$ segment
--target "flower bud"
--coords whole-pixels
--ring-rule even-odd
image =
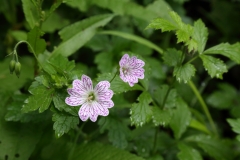
[[[16,61],[15,60],[11,60],[9,65],[9,69],[11,74],[14,72],[15,68]]]
[[[15,67],[15,73],[19,79],[20,74],[21,66],[20,62],[16,62]]]

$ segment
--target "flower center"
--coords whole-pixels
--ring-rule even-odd
[[[93,92],[89,93],[89,94],[87,98],[87,102],[91,102],[95,100],[95,96]]]
[[[127,75],[129,71],[129,68],[125,67],[123,67],[122,70],[124,75]]]

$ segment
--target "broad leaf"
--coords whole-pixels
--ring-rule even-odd
[[[174,133],[174,137],[177,139],[180,139],[182,135],[186,130],[191,120],[191,113],[187,105],[182,99],[178,98],[176,104],[177,107],[173,114],[170,124],[170,126],[172,129]]]
[[[165,109],[163,110],[158,107],[153,107],[152,109],[153,117],[152,115],[153,122],[155,126],[160,126],[158,125],[166,126],[170,123],[173,113],[172,109]]]
[[[30,86],[29,91],[32,95],[27,99],[26,98],[25,103],[22,108],[22,111],[26,113],[27,112],[34,111],[38,109],[40,113],[48,109],[50,104],[52,100],[53,92],[54,94],[54,89],[52,88],[48,88],[35,82]]]
[[[200,55],[201,54],[202,54],[205,48],[206,43],[207,41],[208,35],[208,31],[204,24],[201,20],[198,20],[194,22],[193,31],[193,33],[192,38],[196,41],[198,45],[197,49]]]
[[[188,137],[187,140],[193,142],[198,143],[196,144],[212,157],[215,159],[220,160],[232,160],[233,158],[232,150],[230,148],[227,144],[218,139],[210,137],[211,136],[201,135],[193,135],[195,136]]]
[[[195,149],[182,143],[180,143],[179,142],[178,147],[180,150],[180,151],[177,156],[178,156],[179,160],[202,160],[201,154]]]
[[[140,85],[136,84],[132,87],[130,87],[128,83],[126,83],[120,79],[121,78],[117,75],[113,80],[114,74],[108,73],[103,73],[98,76],[97,81],[104,81],[106,80],[110,82],[112,80],[110,87],[111,90],[113,90],[114,94],[117,94],[131,90],[143,90],[143,89]]]
[[[46,44],[45,40],[40,38],[41,36],[41,32],[39,27],[35,26],[27,35],[27,40],[31,46],[30,48],[29,46],[30,52],[34,53],[33,52],[36,54],[36,55],[40,54],[44,52],[46,48]],[[33,51],[32,50],[33,48]]]
[[[74,153],[71,159],[69,160],[80,160],[84,158],[84,160],[92,160],[98,158],[96,159],[103,160],[143,160],[143,158],[137,156],[121,149],[118,149],[108,145],[99,143],[86,143],[88,144],[83,144],[77,147],[76,148]]]
[[[77,116],[73,116],[62,113],[55,112],[53,115],[52,119],[54,122],[53,128],[55,131],[55,136],[59,138],[60,137],[65,133],[68,133],[70,129],[76,129],[78,124],[79,124],[79,117]]]
[[[101,71],[101,73],[107,72],[111,72],[113,67],[113,56],[112,52],[100,52],[102,53],[98,53],[96,56],[94,62],[99,66],[97,66],[100,71]]]
[[[186,63],[188,64],[181,65],[183,66],[178,66],[174,67],[174,71],[173,75],[176,77],[177,81],[187,83],[195,74],[196,69],[195,68],[192,64]]]
[[[184,59],[184,56],[182,52],[175,49],[170,49],[170,48],[168,49],[164,52],[163,57],[164,63],[170,66],[176,66],[181,64]]]
[[[45,19],[48,19],[49,16],[53,15],[55,10],[61,5],[61,2],[62,4],[64,0],[56,0],[52,5],[50,9],[47,14],[46,13]]]
[[[151,121],[150,120],[152,116],[152,111],[149,105],[152,101],[151,97],[148,92],[143,92],[138,98],[139,103],[134,103],[132,108],[130,110],[131,117],[130,117],[132,125],[141,126],[149,121]]]
[[[200,58],[202,59],[205,70],[209,72],[208,73],[212,78],[215,77],[221,79],[222,79],[222,74],[226,72],[227,72],[227,67],[224,63],[224,62],[219,59],[215,58],[211,56],[205,55],[201,55]]]
[[[96,31],[96,28],[106,25],[114,16],[115,15],[109,14],[105,15],[98,15],[75,23],[61,30],[59,33],[63,41],[53,52],[52,54],[54,57],[60,54],[64,56],[68,56],[72,54],[80,48],[93,37]]]
[[[189,127],[191,127],[198,130],[203,132],[209,134],[211,133],[207,127],[206,126],[206,125],[194,119],[191,119],[191,121],[189,125]]]
[[[109,117],[103,117],[99,120],[98,124],[99,124],[101,128],[100,131],[102,134],[106,129],[108,132],[108,137],[110,142],[112,142],[113,146],[118,147],[116,148],[121,148],[123,149],[127,147],[128,143],[127,138],[129,137],[130,131],[127,125],[122,122],[121,119],[118,119],[114,118],[107,116]]]
[[[171,22],[162,18],[159,18],[155,19],[148,25],[146,29],[151,28],[156,29],[160,29],[163,31],[161,32],[176,30],[177,28],[177,26]]]
[[[220,44],[210,48],[205,51],[204,50],[204,54],[219,54],[225,56],[238,63],[240,63],[240,53],[239,55],[240,49],[240,43],[236,43],[232,45],[231,45],[228,43],[222,43]]]
[[[230,125],[231,126],[233,131],[238,134],[237,138],[239,142],[240,140],[240,134],[239,136],[240,132],[240,119],[227,119],[227,121]]]
[[[27,21],[30,27],[30,28],[34,28],[34,26],[38,23],[39,19],[38,13],[37,13],[38,11],[36,6],[34,6],[33,2],[30,0],[22,0],[24,14]]]

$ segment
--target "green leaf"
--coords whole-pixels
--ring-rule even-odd
[[[26,95],[15,95],[11,98],[13,98],[11,102],[7,107],[8,112],[7,113],[5,116],[5,120],[8,121],[19,121],[24,123],[29,122],[34,122],[34,123],[38,122],[42,122],[50,117],[48,113],[39,114],[36,110],[35,112],[23,113],[21,110],[22,105],[24,104],[24,100],[25,100],[29,97]]]
[[[98,53],[95,57],[95,58],[94,62],[98,65],[98,68],[102,73],[107,72],[111,72],[113,67],[113,62],[112,64],[113,59],[113,55],[112,52],[100,52],[102,53]]]
[[[9,72],[9,64],[11,60],[11,58],[7,58],[3,61],[0,62],[0,71],[1,69],[0,76],[0,90],[2,91],[6,91],[13,92],[23,87],[29,79],[33,79],[34,77],[34,59],[29,57],[21,57],[19,60],[21,64],[21,74],[19,79],[15,74],[13,75],[12,76]]]
[[[192,38],[196,41],[198,46],[197,49],[200,55],[201,54],[202,54],[205,48],[206,43],[207,41],[208,35],[208,31],[204,24],[201,20],[198,20],[194,22],[193,31],[193,33]]]
[[[140,85],[136,84],[132,87],[130,87],[128,83],[126,83],[120,79],[121,78],[117,75],[111,83],[110,89],[115,93],[113,94],[118,94],[124,92],[132,90],[143,90],[143,89]],[[104,80],[110,81],[114,76],[113,74],[109,73],[104,73],[99,75],[98,76],[97,81],[106,81]]]
[[[177,81],[187,83],[191,78],[191,77],[195,75],[195,71],[196,71],[194,66],[192,64],[188,63],[185,64],[181,66],[178,66],[174,67],[174,73],[173,73],[177,80]]]
[[[38,109],[40,113],[48,109],[49,106],[52,100],[53,92],[54,94],[54,89],[52,88],[48,88],[42,85],[39,85],[39,84],[36,86],[35,87],[36,83],[34,83],[30,86],[29,91],[32,95],[27,99],[26,98],[25,103],[22,108],[22,111],[26,113],[27,112],[34,111]]]
[[[232,160],[233,158],[232,150],[230,148],[227,144],[220,140],[209,136],[203,135],[193,135],[195,136],[188,137],[187,140],[193,142],[198,143],[196,144],[212,157],[215,159],[220,160]]]
[[[55,130],[55,134],[58,138],[62,136],[64,133],[68,133],[70,129],[76,129],[78,124],[79,124],[79,117],[77,116],[73,116],[62,113],[57,113],[56,111],[53,115],[52,119],[54,122],[53,129]]]
[[[153,122],[155,126],[160,126],[158,125],[166,126],[170,123],[173,113],[172,109],[166,109],[162,110],[158,107],[153,107],[152,109],[153,117],[152,115]]]
[[[17,30],[13,30],[15,31],[10,31],[10,33],[15,39],[16,40],[18,41],[25,40],[26,42],[27,38],[27,33],[25,31]]]
[[[170,48],[168,49],[164,52],[163,57],[164,63],[170,66],[176,66],[180,64],[181,64],[184,59],[184,56],[182,52],[175,49],[172,49]]]
[[[86,143],[88,144],[83,144],[79,146],[77,146],[75,150],[78,152],[75,152],[70,160],[79,160],[83,158],[85,159],[83,160],[92,160],[98,158],[96,159],[103,160],[140,160],[144,160],[143,158],[139,157],[138,157],[134,154],[132,154],[127,151],[120,149],[118,149],[109,145],[98,143]]]
[[[228,124],[229,123],[232,128],[232,129],[235,133],[240,134],[240,119],[239,118],[237,119],[227,119]],[[237,138],[238,141],[240,141],[239,137],[240,139],[240,135],[238,135]]]
[[[33,52],[32,49],[33,49],[36,55],[40,54],[44,52],[46,48],[46,44],[45,40],[40,38],[41,34],[40,28],[36,26],[27,34],[27,41],[28,41],[32,48],[30,48],[30,52],[34,53]]]
[[[127,137],[128,139],[130,132],[130,131],[127,125],[122,122],[121,119],[117,119],[112,117],[107,116],[109,117],[101,117],[101,118],[98,123],[100,126],[101,127],[100,132],[103,133],[106,129],[108,132],[108,136],[109,140],[115,147],[123,149],[127,147],[128,145]]]
[[[165,71],[164,70],[163,66],[161,62],[155,58],[149,57],[145,57],[146,63],[148,63],[151,69],[151,73],[150,77],[156,78],[159,79],[165,79],[166,75]]]
[[[224,83],[218,85],[219,90],[214,91],[207,99],[206,102],[215,108],[222,109],[228,109],[232,108],[236,106],[236,99],[238,99],[238,97],[236,89],[232,86],[228,84]]]
[[[236,43],[232,45],[231,45],[228,43],[222,43],[220,44],[210,48],[203,52],[205,53],[202,54],[219,54],[225,56],[229,58],[233,61],[239,64],[240,62],[240,53],[239,55],[240,49],[240,43]]]
[[[191,119],[191,121],[189,125],[189,127],[191,127],[198,130],[203,132],[209,134],[211,133],[206,126],[197,120],[193,119]]]
[[[202,59],[205,70],[207,70],[209,75],[213,78],[214,77],[221,79],[222,79],[222,74],[226,72],[227,72],[227,67],[222,60],[215,58],[211,56],[203,55],[201,55],[200,58]]]
[[[191,113],[187,105],[182,99],[178,98],[176,103],[177,107],[173,114],[170,124],[170,126],[172,129],[174,133],[174,135],[176,139],[180,139],[182,135],[186,130],[191,120]]]
[[[37,8],[34,5],[31,0],[22,0],[24,14],[27,21],[30,27],[30,28],[34,28],[34,26],[38,23],[39,17],[37,12],[38,12]]]
[[[177,156],[178,156],[179,160],[202,160],[201,154],[195,149],[182,143],[180,143],[179,142],[178,147],[180,150],[180,151]]]
[[[150,120],[152,116],[152,111],[149,105],[152,101],[151,97],[148,92],[143,92],[138,98],[139,103],[134,103],[132,109],[131,107],[130,112],[131,116],[130,117],[132,125],[141,126],[149,121],[151,121]]]
[[[52,5],[50,9],[47,13],[45,17],[45,20],[49,18],[49,16],[51,16],[56,12],[54,12],[63,2],[63,0],[56,0]]]
[[[170,89],[169,91],[169,86],[167,85],[161,85],[160,87],[156,87],[153,91],[152,96],[154,99],[158,104],[159,105],[164,108],[165,109],[167,109],[172,108],[176,106],[176,101],[177,93],[175,89]],[[160,105],[162,105],[164,100],[167,93],[168,92],[169,92],[166,100],[165,101],[165,105],[163,106]]]
[[[102,31],[98,33],[103,34],[118,36],[129,40],[130,40],[134,41],[138,43],[146,46],[153,49],[159,53],[161,54],[163,53],[163,49],[159,47],[150,41],[141,37],[131,34],[117,31],[113,31],[109,30],[111,31]]]
[[[64,111],[68,113],[69,113],[74,116],[78,116],[78,113],[79,107],[75,107],[69,106],[65,103],[66,96],[67,97],[69,96],[66,91],[67,90],[62,90],[54,94],[53,101],[55,108],[56,108],[60,111]]]
[[[93,37],[95,33],[97,28],[105,25],[115,16],[112,14],[107,14],[105,15],[100,15],[94,16],[90,18],[75,23],[67,27],[66,27],[59,32],[59,34],[61,37],[63,41],[53,52],[52,54],[54,57],[60,54],[66,57],[66,56],[70,56],[72,54],[80,48]]]
[[[177,26],[171,22],[165,19],[161,18],[157,18],[153,20],[146,28],[146,29],[150,28],[157,29],[161,29],[162,31],[163,32],[168,31],[172,31],[177,29]]]

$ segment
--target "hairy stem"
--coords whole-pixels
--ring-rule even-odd
[[[207,118],[210,124],[213,131],[217,136],[218,134],[218,133],[215,125],[212,118],[207,106],[199,92],[196,87],[192,81],[189,81],[188,83],[191,88],[196,96],[203,110],[204,111]]]

